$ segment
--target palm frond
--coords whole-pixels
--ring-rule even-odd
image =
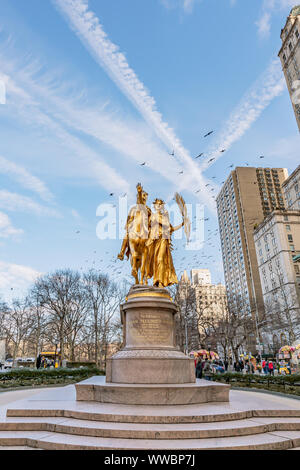
[[[179,193],[175,193],[175,199],[177,203],[182,216],[184,221],[184,228],[186,237],[188,242],[189,242],[191,229],[191,224],[190,220],[188,216],[187,210],[185,202],[183,198]]]

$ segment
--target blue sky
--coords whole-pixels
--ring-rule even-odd
[[[112,203],[118,211],[119,197],[127,193],[129,205],[134,203],[136,183],[140,181],[149,193],[149,203],[159,196],[171,204],[175,190],[179,191],[192,207],[194,217],[197,204],[204,205],[204,225],[205,241],[199,250],[185,250],[185,240],[175,240],[174,262],[179,276],[184,268],[210,268],[214,282],[224,282],[214,198],[232,166],[261,166],[260,155],[265,155],[264,166],[287,167],[290,173],[299,162],[299,134],[277,54],[280,48],[280,31],[294,2],[286,0],[114,0],[110,2],[102,0],[1,0],[0,39],[0,80],[6,84],[6,104],[0,106],[0,294],[8,300],[23,293],[38,274],[66,267],[82,270],[93,267],[101,269],[120,281],[131,273],[128,263],[113,262],[121,245],[121,240],[100,240],[96,235],[98,205]],[[205,134],[212,130],[213,134],[205,138]],[[201,159],[194,158],[203,152]]]

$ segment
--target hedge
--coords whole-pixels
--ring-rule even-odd
[[[261,375],[253,374],[231,373],[227,373],[221,374],[213,374],[212,380],[219,381],[224,383],[231,384],[236,387],[240,387],[262,389],[281,392],[300,396],[300,374],[280,376]]]
[[[12,388],[28,386],[31,387],[42,385],[57,384],[68,384],[80,381],[95,375],[104,375],[104,372],[96,368],[88,367],[89,368],[71,369],[60,368],[56,369],[44,369],[40,370],[24,369],[12,370],[8,372],[0,373],[0,389]]]

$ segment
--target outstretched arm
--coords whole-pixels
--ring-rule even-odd
[[[179,230],[180,228],[184,226],[184,220],[180,225],[176,226],[175,227],[171,226],[172,228],[172,232]]]

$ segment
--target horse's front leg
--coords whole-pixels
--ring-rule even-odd
[[[141,284],[146,285],[148,284],[148,279],[146,273],[147,255],[147,250],[146,245],[143,249],[142,259],[141,270]]]
[[[138,274],[137,267],[137,255],[132,255],[132,275],[135,279],[135,283],[138,284],[139,284]]]

